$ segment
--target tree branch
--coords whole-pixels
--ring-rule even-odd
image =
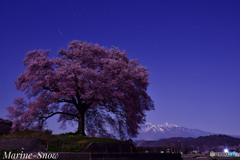
[[[64,102],[75,104],[74,103],[72,100],[60,99],[62,100],[58,100],[59,103]]]
[[[64,114],[69,115],[74,117],[79,118],[78,116],[70,113],[62,112],[57,112],[53,113],[50,115],[46,117],[39,117],[41,118],[45,118],[43,121],[43,122],[46,121],[46,120],[54,115],[59,114]]]

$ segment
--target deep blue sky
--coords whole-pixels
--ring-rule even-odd
[[[150,84],[147,91],[155,105],[155,111],[147,112],[146,121],[156,124],[162,124],[166,122],[189,128],[223,134],[240,135],[240,9],[240,0],[158,0],[153,1],[145,0],[83,0],[79,1],[67,0],[0,0],[0,45],[1,49],[0,68],[1,77],[0,82],[0,117],[6,118],[7,112],[6,107],[11,106],[14,99],[25,95],[21,92],[16,90],[14,82],[25,69],[22,62],[25,57],[26,52],[37,49],[51,49],[51,58],[57,55],[60,48],[67,48],[67,44],[74,40],[79,40],[108,47],[117,46],[121,51],[126,50],[129,59],[138,59],[141,66],[146,66],[151,74],[149,78]],[[58,133],[73,131],[77,128],[69,125],[67,130],[58,130],[59,125],[56,120],[57,116],[49,119],[49,128]]]

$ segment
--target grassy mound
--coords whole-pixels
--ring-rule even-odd
[[[130,143],[128,142],[118,140],[102,138],[82,136],[78,134],[72,133],[59,134],[59,135],[47,133],[48,132],[36,131],[23,131],[21,132],[14,132],[14,133],[1,136],[0,138],[36,138],[40,140],[47,148],[48,145],[48,152],[80,152],[86,148],[89,144],[93,142],[104,143],[115,143],[113,142],[120,143]]]

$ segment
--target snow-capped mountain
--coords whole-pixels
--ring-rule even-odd
[[[139,135],[133,140],[157,140],[162,138],[179,137],[191,137],[195,138],[200,136],[204,136],[213,135],[214,133],[202,131],[197,129],[190,129],[176,125],[166,123],[163,125],[157,125],[150,123],[146,123],[142,125],[141,126],[141,130],[139,130]]]

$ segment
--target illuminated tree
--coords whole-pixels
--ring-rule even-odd
[[[26,57],[23,61],[26,70],[19,76],[15,85],[17,89],[24,92],[28,98],[29,102],[25,101],[24,98],[18,98],[14,100],[14,107],[7,107],[9,112],[8,116],[12,121],[14,118],[12,130],[23,130],[27,129],[42,130],[47,125],[46,120],[56,114],[60,114],[58,122],[62,121],[62,129],[66,128],[66,121],[73,122],[77,122],[78,126],[77,132],[85,136],[85,129],[89,135],[111,136],[116,133],[122,138],[128,137],[134,137],[138,134],[139,124],[145,123],[145,112],[154,109],[153,102],[146,92],[149,83],[148,80],[149,73],[145,67],[139,65],[138,60],[129,60],[125,51],[121,52],[118,48],[113,47],[109,49],[84,42],[75,40],[69,44],[68,49],[60,49],[58,56],[48,60],[49,50],[36,50],[26,53]],[[112,132],[107,132],[109,126]]]

